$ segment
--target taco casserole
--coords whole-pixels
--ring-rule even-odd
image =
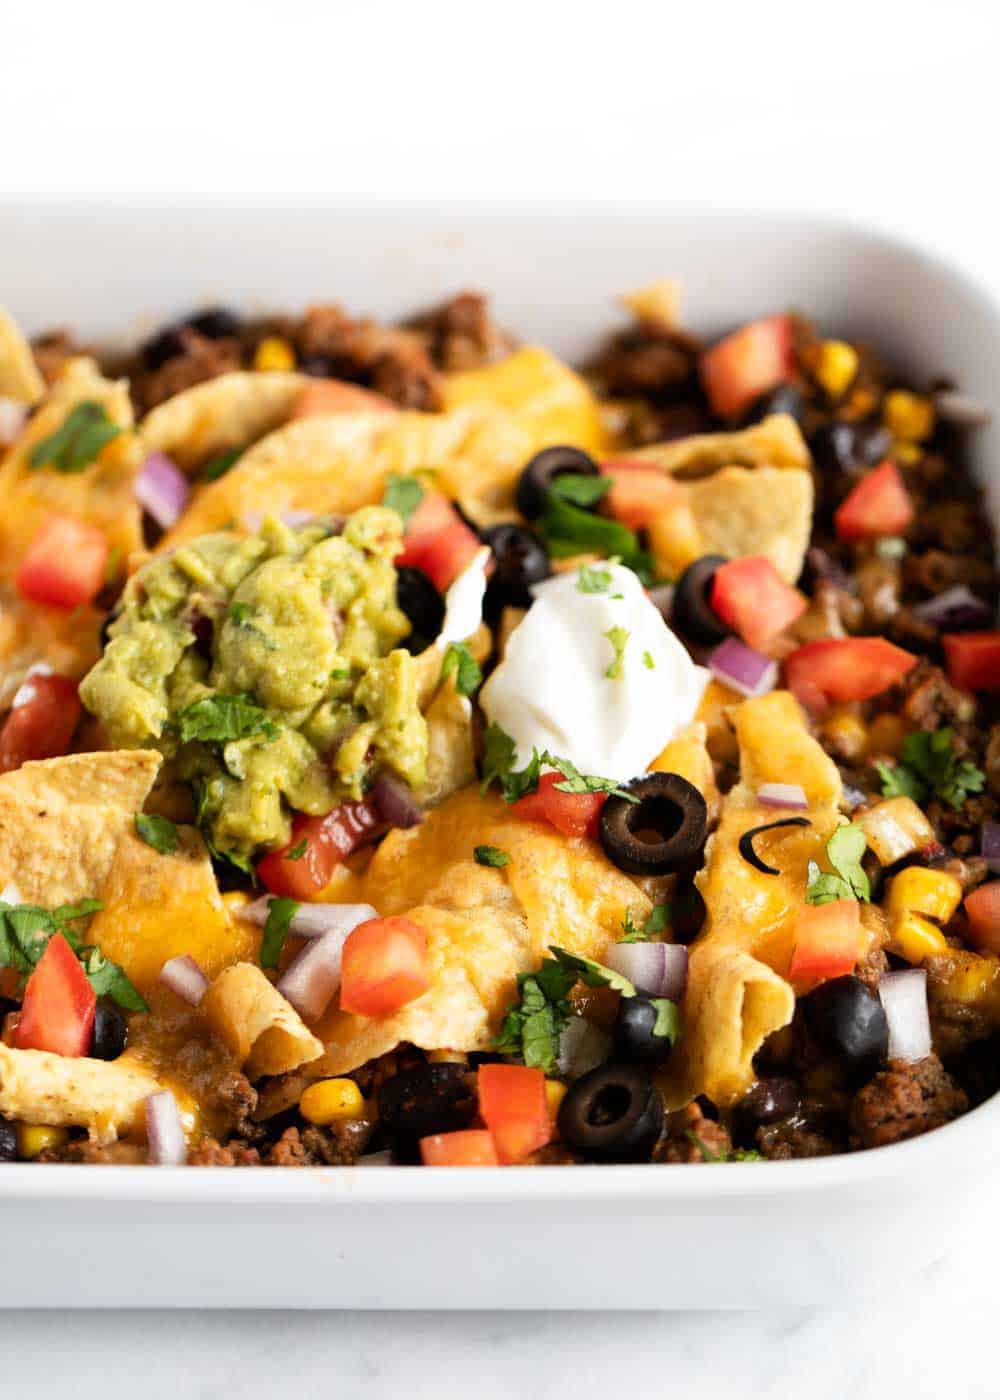
[[[945,1124],[1000,1088],[1000,640],[992,534],[964,452],[985,412],[949,381],[909,382],[871,346],[829,337],[796,312],[777,311],[704,343],[679,325],[677,289],[666,281],[625,298],[631,320],[575,369],[540,346],[518,344],[471,292],[396,327],[355,319],[334,305],[257,321],[214,307],[169,325],[124,358],[53,331],[32,343],[0,312],[0,1161],[217,1165],[712,1163],[810,1157],[886,1145]]]

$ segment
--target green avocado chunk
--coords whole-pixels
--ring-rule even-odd
[[[417,670],[409,652],[396,648],[411,626],[396,602],[396,574],[392,561],[400,546],[401,524],[398,513],[373,505],[351,515],[341,530],[323,521],[294,529],[270,517],[245,538],[228,531],[206,535],[149,561],[130,579],[102,657],[81,683],[80,695],[116,747],[155,746],[165,755],[169,775],[191,784],[202,829],[213,850],[245,866],[259,851],[288,842],[292,810],[322,816],[347,797],[359,798],[376,770],[387,766],[415,788],[424,783],[428,732],[418,704]]]

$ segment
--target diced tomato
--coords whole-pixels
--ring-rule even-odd
[[[424,1137],[420,1142],[421,1155],[424,1166],[480,1167],[500,1165],[491,1133],[482,1129],[471,1129]]]
[[[105,535],[96,527],[68,515],[52,514],[39,528],[14,576],[15,586],[23,599],[59,608],[70,609],[91,602],[103,588],[109,551]]]
[[[257,874],[270,893],[308,901],[328,884],[336,867],[351,853],[372,839],[382,825],[373,803],[368,799],[361,801],[347,801],[321,818],[298,813],[293,821],[291,839],[287,846],[270,852],[258,862]]]
[[[427,491],[409,519],[404,536],[403,549],[394,561],[397,567],[412,567],[422,570],[442,593],[469,564],[481,545],[480,540],[464,522],[447,499],[439,492]]]
[[[97,995],[63,934],[54,934],[28,979],[16,1033],[17,1048],[43,1050],[69,1057],[84,1057],[90,1049]]]
[[[646,527],[658,516],[677,505],[684,496],[681,487],[669,474],[641,460],[613,459],[602,464],[602,474],[612,477],[613,485],[603,500],[610,514],[632,530]]]
[[[994,880],[980,886],[965,897],[964,904],[969,924],[968,941],[979,951],[1000,954],[1000,880]]]
[[[759,397],[792,377],[795,366],[791,323],[788,315],[775,315],[746,325],[702,354],[699,361],[699,373],[713,412],[724,419],[738,417]]]
[[[542,773],[537,789],[514,803],[514,810],[518,816],[526,820],[546,822],[567,836],[586,836],[597,840],[600,814],[606,800],[606,793],[571,793],[560,791],[555,784],[566,781],[559,772]]]
[[[807,708],[815,711],[821,701],[845,702],[865,700],[879,694],[903,678],[916,664],[917,657],[881,638],[855,637],[811,642],[796,649],[784,660],[787,685]]]
[[[546,1095],[544,1074],[541,1069],[505,1064],[488,1064],[481,1067],[478,1073],[479,1110],[483,1120],[492,1133],[500,1161],[505,1164],[521,1161],[551,1139],[552,1125]]]
[[[369,920],[355,928],[345,941],[342,958],[340,1003],[342,1010],[365,1016],[382,1016],[391,1014],[421,995],[430,984],[426,934],[421,926],[404,917],[391,916]]]
[[[943,635],[941,639],[944,647],[949,678],[956,687],[970,690],[991,691],[1000,690],[1000,631],[986,631]]]
[[[397,406],[381,395],[357,385],[336,379],[315,378],[310,381],[297,400],[292,413],[293,419],[349,412],[393,412]]]
[[[861,928],[859,906],[857,900],[838,900],[824,904],[804,906],[799,913],[795,943],[789,969],[789,978],[797,988],[813,985],[852,972],[860,954]]]
[[[760,649],[806,610],[808,602],[804,595],[784,582],[770,560],[764,556],[751,556],[733,560],[719,567],[714,574],[709,600],[712,608],[720,618],[737,632],[749,646]]]
[[[834,514],[837,535],[844,540],[870,539],[900,534],[911,524],[914,517],[914,509],[912,501],[895,463],[887,459],[862,479],[850,492]]]
[[[67,751],[81,712],[77,683],[66,676],[39,674],[28,676],[15,698],[17,702],[0,729],[0,773],[14,770],[29,760],[47,759],[64,755]]]

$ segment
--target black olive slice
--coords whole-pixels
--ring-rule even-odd
[[[555,478],[566,474],[599,476],[599,468],[590,456],[580,449],[567,445],[557,445],[542,450],[529,461],[521,473],[517,485],[515,499],[518,511],[528,520],[536,519],[543,513],[548,493]]]
[[[585,1074],[572,1085],[563,1099],[558,1112],[558,1127],[562,1139],[586,1158],[599,1162],[647,1162],[664,1124],[662,1100],[651,1080],[643,1071],[632,1065],[605,1064]]]
[[[781,873],[778,869],[767,864],[755,851],[753,841],[756,836],[765,832],[782,828],[810,826],[810,820],[804,817],[791,817],[755,827],[743,833],[739,841],[739,853],[752,866],[763,873],[776,876]]]
[[[410,621],[413,629],[411,635],[402,642],[411,651],[421,651],[439,634],[444,618],[444,601],[429,579],[421,570],[406,566],[397,568],[396,593],[397,605]]]
[[[674,592],[671,615],[671,626],[689,641],[704,645],[713,645],[722,641],[731,633],[709,604],[708,597],[715,571],[728,561],[721,555],[706,555],[693,562],[680,577]]]
[[[496,622],[505,607],[528,608],[532,603],[531,587],[549,576],[551,571],[548,554],[535,534],[522,526],[505,522],[482,531],[483,541],[490,546],[496,565],[487,587],[484,602],[484,614],[489,622]]]
[[[679,774],[655,772],[633,780],[623,788],[635,801],[614,795],[609,797],[602,810],[599,828],[600,841],[607,856],[619,869],[633,875],[661,875],[689,868],[699,856],[706,838],[707,808],[702,794]]]

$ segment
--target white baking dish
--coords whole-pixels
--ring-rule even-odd
[[[8,1266],[0,1272],[0,1304],[19,1307],[117,1306],[437,1308],[652,1308],[805,1304],[881,1287],[944,1253],[955,1236],[992,1204],[990,1186],[1000,1147],[1000,1100],[935,1133],[880,1151],[823,1160],[700,1168],[634,1167],[422,1171],[418,1169],[220,1170],[11,1166],[0,1168],[0,1237]],[[289,308],[327,297],[379,315],[396,315],[468,286],[491,290],[503,322],[577,359],[613,317],[616,293],[668,273],[686,289],[689,323],[708,332],[790,304],[814,314],[826,328],[867,336],[918,372],[947,372],[1000,417],[994,365],[1000,360],[1000,317],[988,300],[953,271],[901,244],[826,221],[806,218],[657,210],[340,208],[0,206],[0,299],[32,331],[63,323],[97,339],[133,335],[201,300]],[[1000,457],[1000,426],[978,436],[978,468],[1000,509],[1000,475],[986,469]]]

